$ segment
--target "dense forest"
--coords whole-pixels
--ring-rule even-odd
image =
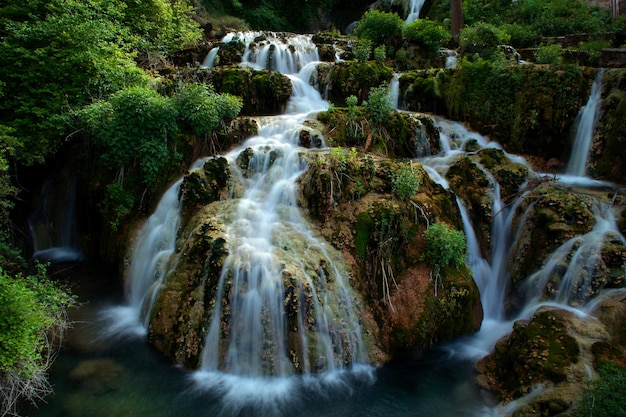
[[[58,336],[68,327],[67,311],[77,303],[65,283],[50,279],[47,263],[31,259],[33,248],[29,236],[27,211],[44,178],[63,164],[73,163],[80,174],[77,193],[90,217],[79,220],[79,228],[89,237],[84,249],[90,259],[116,270],[120,262],[119,243],[135,221],[146,215],[171,179],[185,170],[196,157],[211,153],[226,133],[224,127],[244,110],[244,100],[235,94],[219,92],[209,83],[198,83],[181,76],[181,68],[200,65],[185,58],[193,55],[201,62],[209,44],[230,31],[267,30],[326,35],[354,42],[353,60],[383,62],[402,70],[437,67],[441,47],[459,51],[459,67],[466,71],[454,81],[477,85],[494,81],[480,72],[486,68],[498,71],[521,59],[517,48],[539,64],[552,65],[564,71],[583,65],[599,66],[603,48],[626,48],[626,15],[619,16],[581,0],[463,0],[461,33],[454,34],[451,8],[461,1],[427,0],[419,19],[405,24],[406,1],[277,0],[81,0],[0,0],[0,387],[2,415],[11,415],[21,401],[35,401],[49,393],[45,373],[62,338]],[[591,35],[570,48],[553,41],[555,37],[582,33]],[[461,117],[475,110],[451,101],[448,105],[451,114]],[[377,113],[376,103],[370,103],[368,118],[386,120],[388,113]],[[418,49],[417,58],[407,53],[407,45]],[[348,109],[356,107],[355,99],[345,100]]]

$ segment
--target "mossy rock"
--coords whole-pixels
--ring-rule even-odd
[[[183,220],[183,225],[188,218],[204,206],[218,200],[225,199],[228,195],[231,179],[230,167],[228,162],[225,157],[208,158],[202,169],[195,170],[188,172],[185,176],[179,192],[182,203]]]
[[[439,133],[431,116],[419,113],[406,113],[393,111],[390,117],[378,126],[374,126],[367,118],[366,109],[359,107],[354,116],[348,108],[337,108],[317,114],[319,121],[326,126],[325,133],[328,143],[333,146],[350,147],[356,147],[367,152],[386,156],[392,158],[417,158],[436,154],[440,152]]]
[[[567,320],[562,316],[563,312],[555,310],[540,310],[528,321],[517,321],[514,325],[512,333],[507,337],[498,341],[493,352],[485,358],[478,364],[478,368],[491,380],[492,386],[498,393],[502,401],[517,398],[529,391],[531,387],[541,382],[555,384],[565,381],[568,376],[568,368],[579,361],[580,348],[576,339],[569,334]]]
[[[346,98],[352,95],[356,96],[360,102],[367,100],[371,89],[391,81],[393,74],[392,69],[374,61],[363,62],[361,63],[354,61],[348,61],[339,63],[327,64],[318,66],[318,87],[320,91],[327,91],[328,95],[327,99],[335,105],[340,106],[345,105]]]
[[[602,178],[620,184],[624,184],[626,176],[626,70],[611,69],[604,74],[600,117],[597,124],[591,151],[588,171],[591,176]]]
[[[565,254],[563,263],[555,266],[546,283],[541,282],[536,285],[545,285],[545,288],[535,288],[523,284],[528,277],[543,266],[548,256],[558,248],[577,236],[583,235],[591,231],[596,223],[597,198],[613,210],[618,210],[623,203],[617,203],[612,192],[607,193],[600,191],[596,193],[552,184],[542,184],[531,191],[518,207],[514,219],[513,230],[518,230],[515,245],[512,249],[511,260],[509,266],[512,296],[509,301],[515,306],[520,297],[524,298],[527,291],[543,293],[547,296],[555,296],[560,283],[568,269],[568,263],[575,252],[579,251],[579,244],[572,245],[570,252]],[[603,237],[599,254],[594,263],[583,268],[577,276],[571,277],[576,285],[570,286],[568,297],[573,303],[585,303],[603,288],[618,288],[624,286],[623,267],[626,257],[626,248],[620,237],[613,233],[606,233]],[[580,252],[579,256],[587,255]]]

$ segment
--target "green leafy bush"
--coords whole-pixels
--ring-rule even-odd
[[[538,48],[534,53],[534,59],[537,64],[550,64],[555,65],[561,63],[562,57],[563,52],[561,46],[557,44],[552,44],[550,45],[543,45]]]
[[[368,60],[371,54],[372,46],[372,42],[367,39],[361,39],[353,44],[352,49],[355,59],[359,62],[364,62]]]
[[[498,52],[498,45],[507,44],[510,40],[511,36],[502,29],[487,23],[479,22],[471,26],[467,26],[461,30],[460,39],[460,47],[465,54],[476,54],[484,59],[494,60]]]
[[[396,170],[392,179],[393,193],[402,200],[406,200],[415,195],[418,191],[423,179],[420,171],[414,169],[412,164],[407,165],[403,164]]]
[[[501,25],[501,29],[505,31],[510,37],[510,45],[516,48],[526,48],[535,46],[539,40],[539,36],[535,29],[529,25],[524,25],[516,23]]]
[[[388,43],[391,39],[396,38],[401,36],[404,21],[395,13],[391,13],[374,10],[368,10],[361,18],[354,31],[355,35],[360,38],[368,39],[375,44],[381,44]]]
[[[437,52],[442,47],[450,41],[452,37],[448,30],[442,25],[440,23],[425,19],[418,19],[404,26],[402,33],[403,37],[422,46],[431,53]]]
[[[393,110],[386,83],[380,86],[372,88],[369,93],[367,101],[362,104],[367,110],[370,117],[374,122],[380,124],[389,118]]]
[[[380,45],[374,49],[374,58],[376,62],[383,63],[386,58],[386,49],[385,45]]]
[[[218,126],[222,119],[229,119],[234,117],[240,112],[242,105],[242,101],[239,97],[228,94],[216,94],[211,87],[203,84],[184,84],[176,94],[175,98],[180,118],[182,119],[183,125],[192,131],[197,135],[205,135],[213,132]]]
[[[608,362],[598,369],[598,378],[591,382],[590,386],[584,393],[576,415],[579,417],[603,417],[607,416],[616,417],[626,417],[626,408],[624,401],[626,397],[626,369],[618,366],[613,362]]]
[[[0,415],[14,415],[17,402],[24,399],[33,401],[43,393],[49,392],[50,388],[44,373],[51,364],[51,359],[57,347],[53,344],[59,340],[63,332],[68,326],[66,315],[68,309],[75,305],[75,300],[66,290],[45,277],[45,268],[40,266],[38,275],[34,276],[10,275],[0,267],[0,388],[2,392],[0,403]]]
[[[441,223],[436,223],[429,226],[424,235],[427,245],[426,254],[437,273],[442,268],[448,266],[461,266],[464,262],[466,254],[466,243],[464,233],[457,230],[451,229],[446,225]]]

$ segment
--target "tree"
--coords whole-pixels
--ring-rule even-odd
[[[451,8],[451,31],[452,37],[455,42],[459,42],[460,33],[464,23],[463,15],[462,0],[450,0]]]

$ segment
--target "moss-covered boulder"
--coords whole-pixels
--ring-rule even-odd
[[[571,147],[569,135],[580,108],[586,103],[596,71],[576,66],[565,66],[557,69],[548,66],[528,65],[506,65],[484,61],[472,62],[464,61],[454,69],[408,72],[400,78],[400,97],[407,110],[434,112],[469,124],[474,129],[502,144],[508,152],[545,158],[567,159]]]
[[[327,99],[335,105],[340,106],[345,105],[346,98],[352,95],[356,96],[360,102],[367,100],[371,88],[374,88],[391,81],[393,74],[393,69],[382,64],[374,61],[361,62],[349,61],[334,63],[326,63],[318,65],[318,87],[319,91],[324,91],[327,95]]]
[[[355,109],[345,108],[335,108],[318,114],[318,118],[325,126],[325,135],[330,146],[353,147],[372,153],[398,158],[418,158],[437,154],[440,150],[439,133],[431,116],[420,113],[407,113],[392,111],[391,116],[381,124],[376,124],[369,120],[366,108],[360,107]]]
[[[482,253],[489,253],[491,237],[491,227],[495,213],[493,207],[497,181],[500,198],[505,202],[516,196],[522,184],[527,180],[529,172],[528,168],[521,164],[511,161],[502,150],[491,148],[486,148],[474,153],[465,154],[457,158],[446,173],[446,179],[454,192],[463,202],[472,221]],[[469,141],[465,147],[471,147],[473,142]]]
[[[623,266],[626,261],[626,249],[623,239],[616,230],[615,217],[626,210],[623,200],[612,192],[592,192],[547,182],[540,185],[527,193],[518,208],[514,219],[513,230],[518,230],[510,259],[511,293],[510,303],[514,307],[518,301],[538,296],[557,297],[575,305],[585,304],[603,288],[618,288],[624,285]]]
[[[626,177],[626,70],[607,70],[603,77],[602,83],[603,87],[600,115],[597,125],[590,155],[588,172],[591,176],[605,179],[620,184],[624,184]]]
[[[467,267],[445,269],[440,281],[433,279],[431,265],[424,260],[426,243],[422,233],[433,222],[444,222],[458,229],[462,227],[458,209],[449,191],[431,181],[418,163],[413,163],[413,172],[420,177],[420,185],[413,195],[403,199],[397,195],[394,182],[408,163],[362,154],[354,148],[350,151],[335,149],[311,153],[308,171],[300,178],[301,204],[317,222],[324,237],[342,252],[355,274],[355,283],[377,325],[377,339],[384,353],[394,355],[425,350],[437,341],[476,331],[480,326],[482,315],[479,292]]]
[[[174,82],[191,80],[212,85],[217,93],[228,93],[240,97],[243,101],[243,106],[240,115],[244,116],[267,115],[279,114],[283,112],[292,93],[292,84],[289,78],[276,71],[262,70],[258,71],[248,67],[232,66],[218,66],[210,69],[192,68],[181,68],[171,76]]]
[[[516,321],[510,335],[498,341],[493,352],[477,363],[477,382],[483,388],[497,394],[501,405],[518,398],[518,403],[512,410],[514,417],[538,417],[575,414],[584,391],[589,388],[589,383],[596,378],[596,371],[609,361],[623,367],[626,363],[626,339],[623,331],[626,318],[626,305],[623,291],[605,294],[593,311],[593,316],[576,315],[572,312],[550,307],[542,307],[528,320]]]

